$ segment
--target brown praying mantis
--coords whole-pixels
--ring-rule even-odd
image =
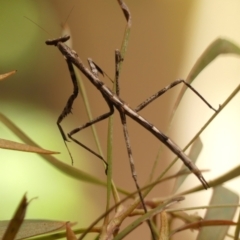
[[[74,64],[86,77],[100,92],[108,105],[110,110],[106,113],[88,122],[81,126],[74,129],[67,134],[70,139],[79,145],[83,147],[101,159],[104,160],[101,156],[74,138],[73,135],[90,126],[109,117],[113,114],[115,109],[119,112],[123,128],[124,135],[133,178],[136,183],[136,173],[133,160],[129,137],[126,122],[126,116],[128,116],[151,133],[165,145],[175,154],[180,158],[189,170],[195,174],[206,190],[209,186],[200,171],[187,155],[186,155],[176,143],[163,133],[155,126],[137,113],[164,93],[178,84],[183,83],[202,99],[210,108],[217,112],[193,87],[182,79],[177,80],[156,93],[139,105],[137,108],[133,109],[122,100],[119,96],[119,87],[117,87],[116,94],[111,91],[99,78],[98,75],[86,67],[76,52],[64,44],[71,36],[66,36],[51,40],[47,40],[45,44],[57,46],[60,51],[65,58],[69,69],[74,87],[74,92],[69,98],[67,103],[57,122],[64,141],[67,142],[67,137],[60,124],[64,117],[66,117],[71,111],[72,105],[78,93],[78,88],[76,76],[73,67]],[[93,66],[97,66],[90,60],[89,61]],[[122,61],[122,59],[118,57],[118,61]],[[115,86],[119,86],[118,82]],[[119,55],[118,50],[117,53]]]

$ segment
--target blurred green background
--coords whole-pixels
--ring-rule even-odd
[[[49,38],[61,35],[61,17],[55,3],[50,1],[0,1],[1,14],[0,19],[1,36],[0,41],[0,57],[1,61],[0,72],[4,73],[17,68],[17,74],[2,82],[1,89],[1,112],[13,122],[30,137],[44,148],[62,152],[57,157],[68,164],[71,162],[60,135],[56,124],[56,120],[72,90],[71,82],[63,58],[58,54],[57,49],[47,47],[44,42]],[[27,218],[54,219],[68,221],[84,221],[84,226],[93,220],[92,216],[96,216],[103,211],[97,207],[103,203],[100,197],[97,202],[92,193],[100,195],[99,189],[88,184],[84,184],[64,175],[45,162],[41,157],[35,154],[12,151],[0,150],[1,187],[0,202],[2,209],[0,219],[10,219],[17,205],[24,193],[27,193],[28,200],[38,196],[38,200],[32,201],[28,209]],[[91,162],[86,160],[81,163],[81,159],[85,158],[83,149],[77,149],[75,156],[75,164],[83,169],[92,173],[100,172]],[[4,124],[0,123],[1,138],[5,138],[14,141],[20,141]],[[24,15],[44,28],[53,35],[48,35],[24,17]],[[73,5],[70,3],[65,16],[66,17]],[[68,131],[72,128],[73,124],[70,119]],[[76,119],[74,127],[81,123]],[[57,57],[61,61],[58,67]],[[79,108],[76,104],[75,110]],[[63,71],[67,74],[62,75]]]
[[[61,24],[66,21],[71,32],[73,47],[86,64],[87,57],[91,57],[110,76],[114,77],[114,49],[120,48],[125,26],[125,19],[116,1],[109,0],[103,1],[90,0],[74,1],[30,1],[0,0],[1,13],[0,18],[0,74],[15,69],[19,70],[15,75],[0,83],[0,98],[1,112],[11,120],[43,148],[62,152],[56,157],[65,163],[72,164],[57,128],[56,121],[72,91],[72,85],[65,61],[57,49],[44,44],[47,39],[59,37],[63,34]],[[161,88],[178,78],[185,78],[199,55],[217,37],[226,36],[238,42],[239,38],[235,30],[238,23],[238,1],[233,1],[230,7],[227,1],[222,0],[218,5],[204,1],[183,0],[179,1],[160,1],[128,0],[127,3],[132,14],[133,22],[128,51],[124,61],[121,79],[121,97],[133,108]],[[38,218],[77,221],[82,228],[86,226],[105,210],[105,189],[71,179],[59,172],[37,155],[4,150],[0,150],[0,166],[1,172],[0,191],[0,204],[5,211],[1,211],[0,219],[9,219],[23,194],[27,192],[27,198],[40,197],[30,204],[26,218]],[[224,62],[218,62],[212,66],[214,76],[211,71],[194,85],[214,106],[219,106],[237,83],[239,74],[239,62],[228,59]],[[159,142],[130,119],[128,123],[131,141],[140,184],[144,184],[148,178],[152,165],[159,147]],[[194,100],[195,96],[191,95],[184,103],[182,112],[179,112],[170,134],[182,148],[185,144],[213,113]],[[117,185],[130,191],[135,189],[131,176],[119,116],[115,113],[114,148],[114,161],[113,176]],[[141,113],[163,131],[166,131],[171,110],[180,86],[165,95]],[[102,163],[84,150],[71,143],[69,145],[75,160],[74,166],[102,179],[105,179]],[[73,114],[66,118],[62,125],[67,132],[88,120],[80,96],[74,105]],[[94,117],[108,111],[106,104],[97,91],[84,78]],[[207,145],[211,155],[211,160],[207,157],[201,158],[200,167],[211,168],[215,175],[219,174],[215,166],[223,164],[216,155],[225,143],[213,146],[214,138]],[[96,125],[104,153],[106,150],[107,120]],[[166,167],[173,155],[168,150],[161,153],[162,160],[158,168],[158,174]],[[85,130],[80,135],[79,139],[96,150],[90,130]],[[13,135],[7,127],[0,123],[1,138],[18,141],[18,137]],[[171,185],[165,185],[157,188],[150,196],[164,196],[170,193]],[[128,237],[149,236],[148,229],[143,227]],[[220,139],[227,132],[219,132],[222,125],[227,126],[226,120],[215,127],[211,137],[218,133]],[[49,35],[24,17],[28,17],[50,33]],[[196,184],[197,180],[193,177],[193,181],[187,181],[186,187]],[[105,78],[104,83],[111,87],[111,83]],[[238,109],[233,108],[229,116]],[[226,154],[233,151],[227,148]],[[67,20],[67,18],[73,6],[73,10]],[[236,76],[228,74],[233,72]],[[233,132],[237,132],[234,127]]]

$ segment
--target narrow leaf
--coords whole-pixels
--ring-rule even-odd
[[[163,210],[160,214],[160,227],[159,236],[159,240],[169,240],[169,226],[167,213],[164,211]]]
[[[82,171],[62,162],[50,155],[42,155],[42,158],[52,165],[60,171],[76,179],[99,185],[105,186],[107,184],[106,183],[89,174]],[[33,146],[40,147],[29,137],[19,128],[9,119],[7,117],[0,113],[0,120],[17,136],[24,142],[25,142],[30,145],[35,145]]]
[[[191,214],[189,214],[185,211],[180,211],[178,212],[171,212],[171,216],[174,218],[181,219],[183,222],[188,223],[192,223],[204,220],[201,218],[203,217],[200,217],[197,213]],[[169,211],[168,212],[169,214]]]
[[[207,48],[201,55],[196,62],[187,77],[186,81],[190,84],[193,82],[193,81],[202,70],[214,60],[214,59],[222,54],[233,54],[240,55],[240,47],[228,40],[220,38],[218,38],[210,44]],[[171,119],[175,112],[186,90],[187,89],[185,85],[182,88],[173,108]]]
[[[114,121],[113,116],[110,116],[108,122],[107,146],[107,160],[108,164],[107,183],[107,195],[106,210],[110,209],[111,193],[112,193],[115,203],[119,202],[120,200],[117,189],[114,184],[112,177],[112,162],[113,156],[112,158],[113,148],[113,129]],[[127,21],[127,25],[125,31],[122,43],[121,51],[120,56],[121,54],[121,58],[124,58],[127,49],[129,37],[131,25],[131,15],[129,10],[127,6],[122,0],[118,0],[118,2],[124,14]],[[120,61],[118,66],[118,74],[116,69],[115,79],[112,90],[115,94],[118,89],[117,88],[118,81],[121,70],[122,65],[122,61]],[[100,238],[106,234],[107,230],[107,226],[109,222],[109,215],[104,216],[103,226],[103,230],[101,234],[100,233]],[[117,209],[118,212],[121,208],[121,204]]]
[[[16,239],[18,240],[31,237],[40,235],[48,233],[55,231],[63,230],[66,226],[66,222],[61,221],[45,220],[39,220],[27,219],[29,220],[24,220],[18,233],[17,234]],[[9,221],[0,221],[0,235],[1,237],[2,233],[6,227],[8,225]],[[72,225],[73,227],[74,223],[70,223],[69,223],[71,227]]]
[[[35,146],[31,146],[26,144],[16,142],[0,138],[0,148],[12,150],[14,150],[28,152],[43,154],[59,154],[59,152],[52,151],[43,149]]]
[[[240,50],[239,46],[238,46],[232,42],[226,39],[220,38],[218,38],[210,44],[207,48],[202,54],[194,65],[188,76],[186,80],[188,83],[192,83],[192,82],[201,71],[208,65],[217,57],[222,54],[233,54],[240,55]]]
[[[73,167],[60,161],[57,159],[51,156],[46,155],[45,157],[44,155],[44,159],[55,167],[62,172],[76,179],[90,183],[106,186],[106,183],[87,173],[79,169]]]
[[[10,76],[16,73],[17,71],[18,70],[13,70],[13,71],[3,74],[0,75],[0,81],[1,81]]]
[[[224,187],[220,186],[219,186],[215,188],[214,189],[213,194],[209,205],[224,204],[237,204],[239,201],[239,196],[235,193]],[[218,226],[220,227],[208,228],[202,228],[198,235],[197,240],[213,240],[211,239],[217,240],[221,240],[225,239],[226,234],[228,230],[229,226],[222,227]],[[236,207],[228,208],[224,208],[224,207],[220,209],[221,210],[214,208],[209,208],[206,213],[204,220],[221,219],[231,221],[233,218],[237,208]]]
[[[200,135],[209,125],[216,117],[216,116],[222,112],[222,111],[238,93],[240,90],[240,86],[239,84],[224,102],[219,109],[217,113],[213,114],[213,115],[204,125],[192,139],[184,148],[183,151],[184,151],[194,142],[196,138],[200,136]],[[215,179],[210,183],[210,187],[213,187],[219,185],[236,177],[239,176],[240,172],[240,166],[237,166],[237,167],[221,176]],[[202,190],[203,189],[202,186],[198,186],[194,188],[193,188],[182,193],[181,194],[185,195],[191,193]],[[175,158],[172,164],[173,165],[177,160],[177,158]]]
[[[58,232],[58,230],[56,230],[57,232],[50,233],[47,235],[41,235],[34,237],[34,240],[55,240],[59,239],[66,238],[67,234],[66,236],[66,231],[64,232]],[[91,229],[87,232],[90,233],[97,233],[101,232],[101,227],[96,227]],[[79,228],[73,231],[73,232],[75,235],[83,233],[85,230],[85,228]]]
[[[188,224],[185,225],[174,230],[171,234],[171,236],[176,233],[181,231],[189,229],[193,230],[193,229],[197,230],[201,228],[202,227],[220,226],[229,226],[236,225],[236,223],[232,221],[228,220],[224,220],[215,219],[211,220],[203,220]],[[214,232],[212,228],[207,228],[207,230],[209,230],[213,232],[213,234],[215,233],[215,229],[214,228]],[[213,238],[214,240],[219,238]],[[207,238],[205,239],[209,239],[211,238]],[[223,227],[218,227],[221,228]],[[201,238],[204,239],[206,238]],[[204,227],[203,229],[205,229]]]
[[[220,185],[237,177],[239,177],[240,173],[240,165],[225,173],[219,177],[209,182],[210,187],[215,187]],[[193,188],[186,191],[179,193],[182,195],[184,195],[199,191],[204,189],[202,185],[200,185],[198,186]]]
[[[16,235],[19,230],[24,219],[27,207],[28,204],[26,196],[24,195],[16,211],[7,228],[2,238],[0,239],[5,240],[11,240],[15,239]]]
[[[161,212],[167,207],[171,204],[184,200],[184,197],[180,196],[173,198],[160,205],[154,209],[148,212],[139,218],[137,219],[127,227],[120,232],[114,239],[114,240],[118,240],[122,239],[131,232],[143,222]]]

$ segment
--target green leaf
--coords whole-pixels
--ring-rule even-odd
[[[124,229],[114,238],[114,240],[118,240],[122,239],[131,232],[143,222],[157,214],[161,212],[168,206],[173,203],[175,203],[184,200],[184,197],[180,196],[173,198],[168,200],[162,204],[158,205],[157,207],[143,215],[137,219]]]
[[[62,162],[50,155],[41,155],[43,159],[44,159],[49,163],[62,172],[76,179],[87,182],[105,186],[107,184],[106,183],[89,174],[82,171],[73,167]],[[24,142],[30,145],[40,147],[29,137],[20,129],[9,119],[7,117],[0,113],[0,121],[4,123],[10,130]]]
[[[108,124],[107,145],[107,160],[108,164],[107,183],[107,190],[106,209],[107,211],[110,207],[111,193],[112,193],[115,203],[119,203],[120,199],[119,195],[112,178],[112,164],[113,154],[112,156],[113,150],[113,130],[114,121],[113,116],[110,116],[109,119]],[[126,53],[128,44],[131,26],[131,15],[129,10],[126,4],[121,0],[118,1],[118,2],[122,10],[127,21],[127,24],[123,38],[122,43],[120,55],[121,55],[120,58],[124,58]],[[115,68],[118,68],[118,75],[116,74],[115,79],[112,90],[116,95],[118,81],[121,71],[123,61],[117,62],[117,59],[116,61],[117,67]],[[109,221],[109,214],[106,214],[103,225],[103,230],[100,235],[100,239],[104,236],[107,231],[107,229]],[[119,205],[116,210],[116,212],[121,211],[121,205]],[[118,50],[117,53],[115,50],[115,54],[117,54]],[[116,55],[115,58],[116,60]]]
[[[213,194],[209,205],[224,204],[237,204],[239,201],[239,197],[237,194],[222,186],[219,186],[214,188]],[[219,226],[214,228],[210,227],[201,229],[198,235],[197,240],[221,240],[225,239],[226,234],[228,230],[229,226]],[[223,220],[232,220],[236,211],[237,207],[227,208],[222,207],[221,209],[211,208],[208,209],[204,218],[204,220],[210,220],[214,219]]]
[[[1,239],[4,240],[14,240],[23,222],[28,204],[26,196],[24,195],[11,221],[9,221],[7,226],[3,229],[1,229]]]
[[[240,55],[240,50],[239,46],[228,40],[222,38],[218,38],[210,44],[207,48],[202,54],[194,65],[192,69],[187,77],[186,81],[189,83],[193,83],[192,82],[203,69],[208,65],[217,57],[222,54],[233,54]]]
[[[220,38],[218,38],[210,44],[204,52],[203,52],[194,65],[187,77],[186,80],[190,85],[193,81],[202,70],[211,63],[214,59],[222,54],[233,54],[240,55],[240,47],[228,40]],[[170,119],[172,119],[177,108],[187,88],[185,85],[182,88],[180,93],[174,105],[171,117]]]
[[[240,90],[240,85],[238,85],[235,89],[224,102],[220,107],[218,111],[214,114],[213,115],[204,125],[192,139],[183,149],[183,151],[186,151],[200,135],[209,125],[217,116],[217,115],[221,113],[224,108],[230,103],[233,98],[237,95]],[[240,165],[232,170],[217,178],[212,181],[211,180],[210,187],[213,187],[221,184],[238,176],[239,176],[240,172]],[[203,189],[202,185],[201,185],[188,190],[180,194],[184,195],[202,190],[204,190]],[[173,162],[171,163],[172,165],[176,162],[178,158],[175,158]]]
[[[236,225],[236,223],[232,221],[228,220],[223,220],[216,219],[212,220],[202,220],[195,222],[184,225],[174,230],[171,234],[171,237],[174,233],[175,234],[178,232],[189,229],[191,230],[195,229],[199,229],[203,227],[220,226],[228,226],[228,227],[232,225]]]
[[[17,240],[27,238],[44,234],[65,229],[67,223],[66,222],[62,221],[44,220],[41,220],[29,219],[28,220],[24,220],[18,233],[17,234],[16,238]],[[0,236],[2,236],[2,232],[5,230],[7,225],[8,225],[9,221],[0,221]],[[72,226],[75,224],[68,223],[71,227]]]
[[[238,166],[229,171],[217,178],[209,182],[210,187],[215,187],[220,185],[237,177],[239,177],[240,173],[240,166]],[[181,193],[179,194],[184,195],[200,191],[204,189],[202,185],[200,185],[198,186],[188,190]]]
[[[26,144],[16,142],[0,138],[0,148],[4,149],[20,151],[35,153],[44,154],[59,154],[59,152],[52,151],[40,148],[35,146],[31,146]]]

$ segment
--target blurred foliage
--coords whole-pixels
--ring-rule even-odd
[[[64,237],[70,240],[77,239],[76,235],[80,234],[79,240],[89,233],[94,232],[98,233],[100,239],[122,239],[137,228],[144,222],[149,221],[154,239],[167,239],[181,231],[188,229],[199,231],[197,239],[216,239],[220,240],[226,237],[229,226],[237,226],[234,238],[238,240],[240,221],[236,222],[232,221],[233,217],[237,210],[239,202],[239,196],[231,190],[221,185],[240,175],[239,174],[239,166],[230,171],[212,180],[209,184],[212,189],[212,197],[209,205],[205,206],[196,206],[189,208],[168,208],[173,204],[185,200],[184,196],[194,192],[198,192],[203,190],[203,186],[197,186],[193,189],[189,189],[181,193],[176,193],[191,172],[186,171],[186,166],[172,176],[164,176],[178,159],[176,159],[155,179],[148,182],[141,190],[145,198],[155,186],[164,182],[170,179],[176,179],[175,185],[172,191],[173,195],[162,198],[153,198],[143,201],[148,209],[148,213],[144,212],[137,194],[139,192],[130,193],[123,189],[118,188],[115,184],[111,169],[111,157],[113,145],[113,121],[109,120],[108,148],[108,154],[107,159],[109,163],[107,182],[100,180],[95,176],[63,162],[49,155],[42,156],[41,160],[45,160],[53,166],[61,177],[62,172],[67,176],[79,181],[91,183],[95,187],[100,186],[107,187],[107,204],[103,214],[98,218],[87,228],[79,228],[72,230],[74,224],[49,220],[24,220],[26,210],[32,202],[28,202],[25,194],[12,219],[8,221],[0,221],[0,230],[3,240],[20,239],[36,236],[39,236],[34,239],[58,239]],[[190,84],[199,73],[205,69],[216,57],[222,54],[240,54],[240,50],[238,46],[232,42],[223,38],[219,38],[209,45],[209,46],[199,58],[191,71],[187,79]],[[196,162],[202,150],[203,146],[199,136],[218,115],[240,90],[239,85],[229,96],[224,103],[220,106],[218,110],[193,138],[190,142],[184,149],[191,147],[189,155],[194,162]],[[20,128],[3,114],[0,117],[1,122],[23,142],[34,147],[38,147],[34,140],[26,134],[24,129]],[[117,0],[127,21],[125,32],[122,43],[121,54],[126,54],[131,28],[131,16],[127,6],[123,1]],[[91,120],[91,110],[88,103],[87,93],[79,76],[79,84],[86,108]],[[6,55],[18,58],[19,56],[13,54],[22,52],[25,54],[29,52],[30,40],[28,41],[24,49],[24,44],[18,44],[18,46],[23,45],[21,51],[14,48],[12,53]],[[187,212],[188,210],[207,209],[205,217],[201,218],[198,214],[192,215]],[[28,151],[26,148],[22,149],[14,142],[3,141],[3,146],[9,144],[11,149]],[[173,110],[174,115],[182,98],[185,88],[183,87]],[[172,222],[177,219],[183,220],[183,226],[176,228],[172,227]],[[128,217],[137,216],[131,223],[121,229],[122,224]],[[66,227],[66,231],[58,233],[53,233],[46,236],[42,236],[43,234],[58,230]],[[45,173],[41,180],[45,188],[48,188],[46,179],[47,173]],[[30,1],[25,1],[28,7],[34,12],[34,4]],[[24,11],[23,2],[19,6],[18,12],[22,16]],[[70,198],[63,198],[67,201],[65,211],[69,211],[70,202]],[[53,206],[62,198],[56,195],[52,203]],[[8,6],[13,11],[13,15],[19,20],[19,16],[14,11],[10,4],[2,7]],[[95,226],[100,220],[103,220],[103,226]],[[126,199],[132,201],[131,205],[125,203]],[[5,58],[3,62],[14,63]],[[99,142],[97,135],[95,133],[95,142]],[[126,198],[120,198],[120,193],[124,194]],[[66,183],[63,193],[69,187]],[[111,193],[113,196],[114,204],[111,205],[112,198]],[[30,30],[24,29],[24,33],[30,32]],[[1,45],[5,45],[8,43],[3,41]],[[6,99],[12,99],[10,94]],[[75,201],[79,201],[77,194]],[[3,161],[10,160],[4,157]],[[2,52],[2,57],[7,54]],[[23,63],[28,65],[28,60]],[[44,142],[48,147],[48,141]],[[99,152],[102,152],[98,143],[99,148]],[[8,44],[15,45],[9,41]],[[212,225],[216,227],[213,231]],[[38,20],[36,15],[34,20]],[[4,33],[9,32],[5,29]],[[116,212],[109,215],[112,211]],[[19,237],[15,238],[18,233]],[[6,19],[11,15],[7,15]],[[25,57],[21,54],[21,58]]]

